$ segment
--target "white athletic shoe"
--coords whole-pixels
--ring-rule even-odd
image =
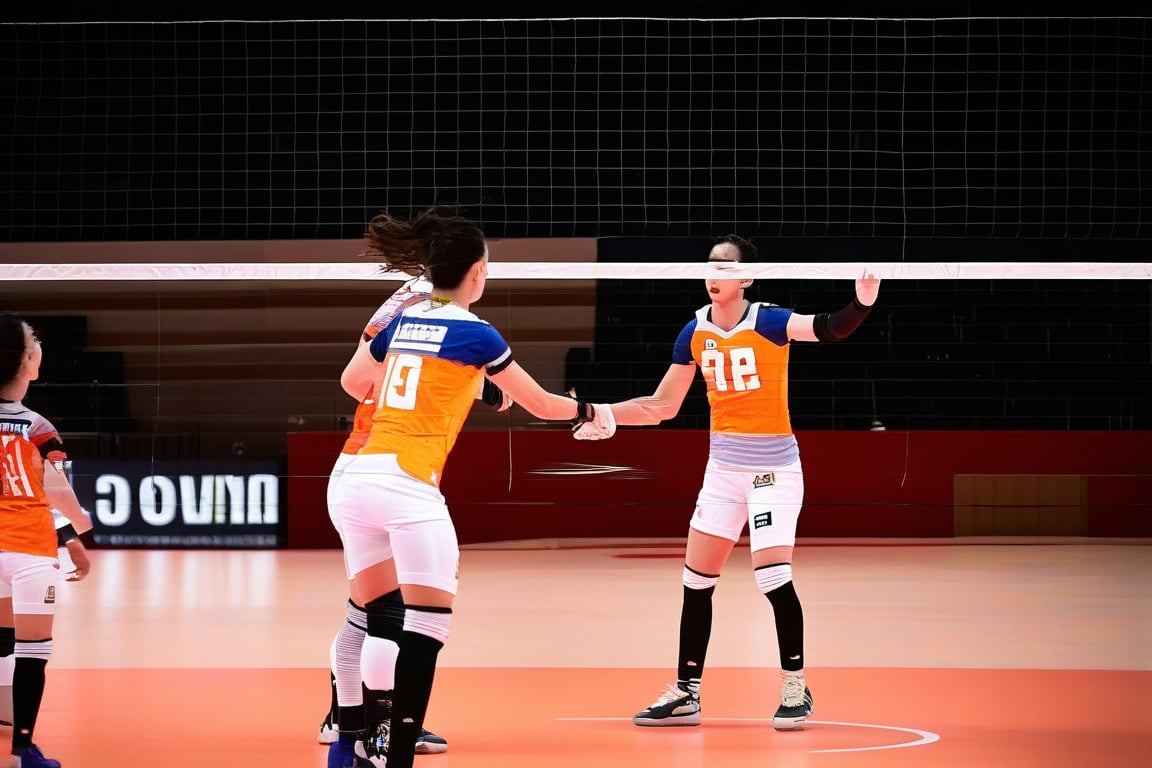
[[[813,698],[805,683],[803,670],[783,672],[781,703],[773,719],[773,725],[776,730],[791,730],[800,729],[813,711]]]
[[[641,726],[693,726],[701,724],[700,701],[698,690],[683,690],[675,684],[670,684],[656,701],[646,709],[636,714],[632,719],[633,724]]]
[[[339,737],[339,727],[333,720],[330,712],[321,724],[317,738],[317,743],[328,745],[336,742]]]

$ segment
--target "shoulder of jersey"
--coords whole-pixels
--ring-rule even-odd
[[[440,305],[427,302],[420,302],[406,307],[403,312],[403,316],[410,320],[418,320],[422,318],[441,320],[462,320],[485,324],[489,324],[467,309],[462,308],[454,304]]]
[[[431,293],[433,287],[430,281],[425,276],[420,276],[411,279],[404,284],[403,289],[416,294],[422,294],[426,295]]]

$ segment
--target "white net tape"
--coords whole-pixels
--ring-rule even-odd
[[[576,279],[706,279],[711,277],[797,279],[855,279],[867,272],[887,280],[1049,279],[1060,280],[1152,280],[1152,262],[984,262],[944,263],[865,262],[712,264],[706,263],[613,263],[491,262],[488,279],[507,280]],[[378,265],[370,263],[105,263],[97,264],[0,264],[0,281],[158,281],[221,280],[392,280],[406,277],[399,273],[382,273]]]

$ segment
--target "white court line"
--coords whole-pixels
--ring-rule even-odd
[[[936,733],[929,731],[897,726],[830,721],[808,720],[809,724],[846,727],[867,728],[905,732],[919,736],[917,740],[895,744],[863,747],[808,750],[812,753],[833,753],[874,751],[909,747],[924,746],[939,741],[941,737]],[[772,718],[721,718],[709,717],[708,721],[741,722],[759,722],[770,723]],[[622,718],[570,717],[568,718],[554,718],[558,721],[598,721],[603,722],[620,721]]]

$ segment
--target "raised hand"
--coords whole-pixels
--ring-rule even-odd
[[[856,279],[855,285],[857,301],[862,305],[868,307],[872,306],[876,301],[881,280],[873,274],[865,270],[864,276]]]

